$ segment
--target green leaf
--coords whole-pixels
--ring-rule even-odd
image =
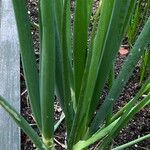
[[[149,50],[150,48],[149,47],[145,49],[145,52],[143,56],[142,57],[142,61],[141,59],[142,63],[141,61],[140,74],[140,85],[144,79],[145,76],[146,78],[149,73],[150,59],[150,55]]]
[[[95,43],[95,44],[92,51],[92,58],[90,55],[88,56],[87,61],[86,67],[84,73],[82,85],[80,94],[79,101],[77,108],[77,110],[73,125],[70,137],[70,145],[74,145],[72,144],[75,143],[85,134],[86,130],[87,117],[89,109],[89,107],[95,84],[97,75],[98,65],[100,57],[101,52],[101,48],[105,37],[106,37],[107,28],[109,23],[110,17],[112,12],[111,12],[113,4],[113,1],[105,0],[107,1],[103,1],[102,6],[101,22],[99,23],[98,32],[96,36]],[[91,61],[90,58],[90,56],[91,57]]]
[[[99,22],[101,9],[102,1],[100,1],[98,7],[94,16],[94,18],[93,16],[94,21],[91,34],[90,36],[91,36],[90,42],[90,46],[89,50],[91,50],[93,45],[92,45],[96,34],[98,23]],[[91,54],[91,56],[92,56],[92,55]]]
[[[65,118],[65,117],[64,113],[62,113],[59,120],[55,125],[54,128],[54,133],[56,131],[62,122]]]
[[[134,106],[128,114],[127,117],[124,117],[124,114],[122,117],[118,123],[120,123],[115,128],[116,130],[117,128],[116,133],[113,128],[112,132],[113,130],[114,132],[112,133],[115,133],[113,136],[115,136],[118,132],[119,130],[120,132],[120,128],[121,129],[129,122],[131,118],[133,118],[134,115],[146,106],[150,104],[150,92],[146,97],[135,106]],[[112,139],[114,137],[108,137]],[[107,138],[106,140],[108,140]],[[126,116],[126,113],[125,114]]]
[[[129,102],[129,104],[127,105],[125,110],[122,115],[121,115],[119,120],[115,126],[111,131],[109,135],[104,139],[100,147],[102,149],[104,148],[111,143],[111,142],[119,133],[122,128],[132,119],[134,115],[138,112],[145,106],[150,102],[150,94],[145,97],[142,101],[138,102],[139,103],[135,105],[135,104],[139,98],[149,85],[150,78],[146,83],[147,84],[144,84],[140,91],[136,94],[135,98]]]
[[[39,86],[39,79],[38,70],[36,64],[35,56],[33,46],[30,27],[30,22],[28,18],[27,10],[26,5],[27,5],[26,0],[21,0],[23,1],[17,0],[13,0],[13,4],[16,18],[18,30],[20,44],[21,52],[21,56],[25,78],[26,83],[28,91],[30,101],[32,109],[33,114],[39,128],[40,130],[41,128],[41,112],[40,103]]]
[[[68,25],[67,20],[68,22],[68,12],[69,14],[71,13],[67,11],[70,11],[70,2],[69,0],[65,0],[64,3],[63,13],[62,30],[61,45],[62,43],[62,53],[63,67],[62,71],[63,79],[63,84],[64,104],[64,108],[65,118],[67,126],[67,133],[69,137],[69,135],[71,130],[73,119],[74,112],[73,107],[73,103],[71,97],[71,91],[70,87],[71,83],[70,84],[71,77],[70,73],[71,73],[70,63],[69,59],[68,40],[68,28],[67,30]]]
[[[74,35],[73,39],[74,45],[74,65],[75,83],[75,95],[77,103],[78,103],[78,100],[80,92],[82,80],[84,70],[86,62],[87,49],[87,45],[88,27],[88,5],[87,1],[83,0],[77,0],[76,3],[75,17],[74,26]]]
[[[69,60],[68,65],[69,77],[69,81],[71,92],[71,99],[74,106],[74,109],[76,109],[75,94],[74,95],[75,91],[74,82],[75,82],[74,75],[73,58],[73,36],[71,26],[71,12],[70,7],[70,3],[69,1],[65,11],[67,12],[66,15],[66,20],[65,24],[66,32],[66,39],[67,39],[66,41],[67,49]]]
[[[59,34],[59,38],[61,36],[62,28],[62,23],[63,9],[63,1],[62,0],[58,0],[56,1],[55,2],[55,16],[56,20],[55,21],[56,23],[55,24]]]
[[[130,21],[130,25],[128,29],[128,33],[127,31],[128,38],[130,45],[133,45],[137,37],[141,27],[142,27],[146,20],[148,15],[148,11],[150,7],[150,0],[147,0],[145,3],[143,0],[139,0],[136,4],[134,8],[133,16]]]
[[[110,121],[111,122],[112,122],[121,116],[127,109],[127,108],[132,107],[133,104],[146,92],[147,92],[148,89],[150,89],[150,79],[148,79],[142,86],[141,88],[132,100],[131,100],[122,108],[113,116],[112,117]]]
[[[118,1],[115,2],[111,18],[109,26],[107,32],[105,40],[103,44],[101,55],[99,62],[99,68],[96,83],[91,103],[90,110],[89,119],[91,119],[94,113],[96,108],[99,101],[99,98],[102,93],[102,90],[107,80],[112,67],[117,54],[123,37],[125,28],[126,28],[125,23],[126,25],[125,21],[127,21],[127,15],[129,18],[131,14],[129,15],[128,16],[128,11],[131,3],[130,0]],[[106,66],[107,63],[107,68]]]
[[[56,51],[55,55],[56,59],[55,58],[56,70],[55,74],[56,80],[55,79],[56,85],[55,86],[56,90],[56,94],[60,101],[60,102],[62,109],[64,109],[64,105],[63,90],[62,68],[63,67],[62,48],[61,43],[62,29],[62,25],[63,9],[63,4],[62,0],[57,0],[55,3],[56,14],[55,15],[56,20],[55,23],[55,40],[57,44],[56,45]]]
[[[120,73],[117,78],[114,82],[114,83],[109,93],[109,94],[102,105],[98,111],[98,112],[92,123],[91,132],[96,131],[107,116],[112,108],[114,103],[117,99],[121,92],[123,88],[127,82],[130,76],[131,75],[135,65],[136,65],[138,61],[143,53],[143,49],[150,41],[149,42],[150,32],[150,18],[149,18],[141,33],[138,38],[126,61],[122,68]]]
[[[46,150],[46,146],[44,144],[41,140],[39,136],[37,134],[31,127],[25,119],[10,105],[4,98],[0,96],[0,106],[2,106],[5,110],[11,117],[16,123],[19,127],[21,127],[23,131],[27,134],[36,146],[41,150]]]
[[[99,140],[106,136],[109,132],[110,133],[113,128],[117,123],[118,120],[115,120],[115,121],[105,128],[99,131],[98,131],[94,134],[88,139],[84,141],[84,140],[79,141],[79,142],[74,145],[73,150],[80,150],[85,148]]]
[[[150,138],[150,134],[148,134],[144,136],[132,141],[117,147],[112,149],[113,150],[123,150],[133,145],[146,139],[149,139]]]
[[[53,143],[54,123],[53,117],[54,95],[55,74],[55,23],[55,18],[54,13],[55,15],[54,4],[54,0],[41,0],[40,3],[41,16],[42,26],[42,48],[41,65],[40,76],[41,74],[40,81],[40,92],[41,106],[42,126],[42,134],[43,142],[47,145],[49,149],[52,147]]]
[[[87,0],[87,3],[88,7],[87,5],[88,18],[87,20],[90,21],[90,19],[92,12],[93,4],[93,0]]]

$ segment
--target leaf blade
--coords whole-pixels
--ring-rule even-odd
[[[44,143],[49,147],[51,147],[53,144],[54,124],[53,116],[54,112],[53,113],[54,98],[54,94],[55,74],[55,23],[54,25],[55,21],[54,10],[55,12],[54,5],[54,1],[52,0],[41,0],[40,3],[41,16],[42,28],[42,54],[41,58],[40,83],[40,92],[41,106],[42,126],[42,138]]]
[[[36,121],[39,128],[40,130],[41,128],[41,111],[40,104],[39,85],[39,77],[35,59],[35,57],[32,40],[29,20],[26,7],[26,2],[25,0],[19,1],[13,0],[13,5],[15,13],[18,31],[19,38],[21,51],[21,55],[24,73],[25,75],[26,83],[28,91],[30,101],[32,109],[32,111]]]
[[[11,117],[16,123],[18,126],[22,128],[24,132],[28,135],[36,146],[42,150],[46,150],[46,148],[44,144],[41,140],[39,136],[37,134],[31,127],[25,119],[10,105],[4,98],[0,96],[0,106],[2,106],[5,110]]]
[[[98,112],[92,124],[92,130],[95,131],[99,128],[98,127],[102,122],[108,114],[112,105],[119,95],[122,90],[124,85],[125,85],[129,78],[134,68],[134,67],[139,59],[142,53],[143,53],[142,48],[146,46],[149,42],[150,30],[150,18],[149,18],[145,26],[140,35],[133,48],[125,63],[122,68],[121,72],[116,80],[115,80],[113,85],[108,96],[107,97],[105,101],[101,107],[98,111]]]

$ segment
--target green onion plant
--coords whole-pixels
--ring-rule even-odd
[[[68,150],[77,150],[88,149],[90,145],[100,141],[99,150],[113,149],[117,150],[125,148],[150,137],[149,134],[118,147],[113,148],[113,141],[119,133],[138,112],[146,106],[150,104],[150,94],[148,90],[150,86],[150,79],[147,80],[136,94],[134,98],[130,100],[127,104],[116,113],[112,113],[113,107],[123,89],[132,73],[136,64],[144,53],[144,49],[150,42],[150,19],[149,17],[131,50],[118,76],[112,83],[109,93],[99,107],[100,97],[106,82],[107,82],[123,38],[127,30],[137,0],[101,0],[96,13],[97,15],[94,21],[93,29],[89,35],[89,27],[91,20],[93,0],[75,0],[74,20],[72,25],[70,6],[70,0],[39,0],[39,24],[35,27],[39,29],[40,37],[40,63],[39,72],[36,64],[32,39],[31,34],[31,28],[32,24],[28,17],[26,0],[12,0],[18,29],[18,34],[20,42],[21,56],[26,83],[33,115],[40,132],[40,136],[36,133],[25,119],[2,97],[0,97],[0,104],[9,114],[17,124],[30,138],[38,150],[51,150],[55,149],[54,138],[54,132],[59,125],[54,123],[54,113],[53,109],[54,105],[54,94],[58,97],[65,116],[65,121],[67,136],[67,144],[66,146]],[[141,96],[145,93],[145,97]],[[60,119],[63,120],[64,116]]]
[[[138,0],[135,6],[132,17],[130,21],[130,22],[127,33],[128,41],[130,46],[132,47],[132,46],[135,42],[139,34],[141,29],[144,25],[149,15],[150,7],[150,0]],[[149,51],[149,47],[146,47],[145,49],[145,53],[141,56],[140,65],[140,80],[139,84],[141,85],[144,80],[145,77],[147,79],[148,76],[146,75],[150,73],[149,69],[148,69],[150,64],[150,60],[149,59],[150,55]]]
[[[136,4],[134,8],[132,17],[130,21],[127,33],[128,41],[131,47],[134,44],[140,31],[148,17],[149,13],[150,5],[150,0],[138,0],[136,3]]]

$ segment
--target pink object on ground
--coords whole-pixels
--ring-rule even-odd
[[[123,47],[122,46],[119,50],[119,54],[122,55],[127,55],[129,51],[127,51],[129,50]]]

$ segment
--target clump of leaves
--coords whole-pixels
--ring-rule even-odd
[[[0,104],[10,115],[14,120],[32,140],[38,149],[43,150],[48,150],[55,149],[54,140],[54,126],[55,128],[53,117],[54,93],[58,96],[65,115],[65,124],[67,128],[67,150],[79,150],[87,148],[92,144],[100,140],[101,142],[99,149],[103,150],[104,149],[112,148],[112,140],[118,135],[120,130],[132,119],[134,115],[144,107],[150,104],[150,92],[141,100],[139,100],[142,94],[146,92],[150,80],[147,81],[138,92],[134,98],[115,114],[112,113],[113,106],[133,71],[135,66],[144,52],[143,50],[150,41],[150,17],[148,20],[140,34],[124,64],[120,73],[113,83],[108,95],[98,110],[99,98],[102,94],[103,88],[107,80],[114,62],[124,35],[128,26],[136,0],[109,0],[101,1],[100,17],[94,27],[91,36],[90,45],[88,41],[88,29],[92,8],[93,0],[89,0],[85,1],[81,0],[76,0],[75,11],[75,17],[72,35],[70,16],[70,0],[39,0],[39,17],[40,21],[39,25],[40,35],[40,69],[39,73],[36,65],[30,28],[30,23],[28,17],[26,6],[26,0],[13,0],[14,9],[16,17],[21,50],[21,54],[26,82],[33,114],[41,134],[39,137],[23,117],[11,106],[7,102],[4,98],[0,97]],[[129,146],[135,143],[150,137],[150,134],[147,135],[136,140],[114,149],[121,149]]]
[[[131,47],[134,43],[137,38],[139,34],[141,29],[144,25],[149,15],[150,7],[150,0],[138,0],[135,6],[133,13],[133,15],[130,22],[127,34],[129,43]],[[147,80],[148,75],[150,72],[148,68],[149,68],[150,62],[150,58],[149,60],[150,55],[149,51],[149,47],[145,47],[145,53],[140,57],[142,57],[141,61],[140,74],[140,85],[144,79],[145,77]]]

